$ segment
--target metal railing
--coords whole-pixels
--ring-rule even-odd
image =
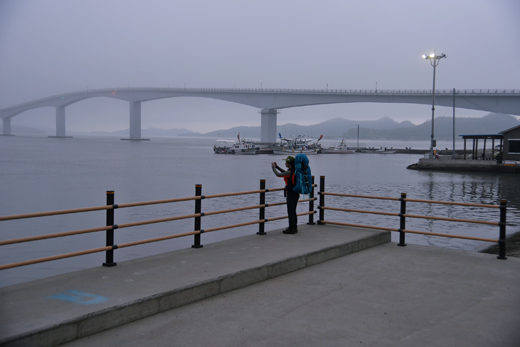
[[[320,186],[319,217],[318,224],[332,224],[344,226],[357,227],[389,231],[399,232],[399,241],[398,246],[406,246],[405,239],[406,233],[420,234],[424,235],[480,241],[498,243],[499,247],[499,252],[498,259],[507,259],[506,254],[506,220],[507,200],[501,200],[500,205],[439,201],[416,199],[408,199],[406,193],[402,193],[400,198],[392,197],[382,197],[325,192],[325,176],[320,176]],[[448,234],[411,230],[406,229],[406,218],[414,218],[469,223],[485,224],[486,225],[499,226],[499,235],[498,239],[494,239]],[[500,209],[500,216],[498,222],[430,216],[407,214],[406,207],[406,202],[453,205],[483,208]],[[331,207],[325,205],[325,196],[329,196],[384,200],[400,202],[400,213],[376,211],[370,211]],[[382,227],[340,222],[325,220],[325,210],[330,210],[346,212],[363,213],[399,217],[399,228]]]
[[[106,246],[80,251],[41,258],[0,265],[0,270],[78,256],[101,252],[105,252],[105,261],[102,266],[112,267],[118,264],[114,260],[114,250],[129,247],[194,235],[194,241],[193,248],[202,248],[201,235],[205,233],[234,228],[257,224],[259,225],[257,235],[266,235],[265,228],[266,222],[289,218],[285,215],[265,219],[265,208],[286,205],[286,202],[276,202],[267,204],[265,201],[266,193],[271,192],[283,191],[284,188],[266,189],[264,180],[260,180],[260,190],[208,195],[202,195],[202,185],[195,185],[195,196],[190,197],[142,202],[115,204],[114,197],[114,191],[106,191],[106,198],[107,204],[103,206],[24,214],[6,216],[0,217],[0,222],[3,221],[69,214],[106,210],[106,226],[20,238],[0,241],[0,246],[16,244],[26,242],[32,242],[41,240],[103,231],[106,230]],[[120,224],[114,224],[114,214],[116,209],[181,202],[195,201],[195,210],[193,214],[184,215]],[[184,219],[194,219],[194,230],[185,232],[120,244],[115,244],[114,230],[145,225],[175,221]],[[222,210],[202,212],[201,201],[205,199],[213,199],[253,194],[259,194],[259,204],[251,206]],[[255,209],[259,209],[259,219],[235,224],[201,229],[201,217]],[[298,202],[309,202],[309,212],[298,213],[298,216],[308,216],[308,224],[314,224],[314,203],[315,199],[313,190],[307,199],[302,199]]]
[[[260,180],[260,190],[208,195],[202,195],[202,185],[195,185],[195,196],[171,199],[119,204],[115,204],[113,191],[106,191],[106,205],[94,207],[14,215],[0,217],[0,221],[34,218],[106,210],[106,226],[41,235],[0,241],[1,246],[61,237],[77,235],[102,231],[106,231],[106,246],[64,254],[0,265],[0,270],[78,256],[101,252],[105,252],[105,261],[102,266],[112,267],[118,264],[114,261],[114,250],[134,246],[189,236],[194,236],[193,248],[202,248],[201,235],[205,233],[251,225],[258,224],[258,235],[266,235],[265,228],[265,223],[288,218],[287,215],[265,218],[265,208],[286,205],[285,201],[266,204],[266,193],[272,192],[283,191],[284,188],[266,189],[264,180]],[[499,205],[438,201],[415,199],[408,199],[403,192],[400,197],[388,197],[370,196],[325,192],[325,176],[320,176],[319,203],[319,217],[318,224],[333,224],[343,226],[357,227],[396,232],[400,233],[398,246],[406,246],[405,239],[406,233],[499,243],[499,259],[506,259],[505,251],[506,241],[506,200],[501,200]],[[469,223],[475,223],[493,226],[499,226],[499,238],[495,239],[420,231],[406,229],[406,218],[414,218]],[[500,209],[500,218],[498,222],[417,215],[406,213],[406,202],[453,205],[496,209]],[[114,224],[115,209],[182,202],[195,201],[195,209],[193,214],[182,215],[120,224]],[[152,224],[182,220],[185,219],[194,219],[194,230],[136,241],[119,244],[115,243],[115,230]],[[400,213],[389,212],[360,210],[325,206],[325,198],[327,196],[400,201]],[[399,227],[395,228],[364,225],[325,220],[325,210],[392,216],[399,218]],[[206,216],[250,210],[259,210],[259,218],[254,220],[230,225],[219,226],[203,229],[201,225],[202,217]],[[232,197],[258,194],[260,204],[230,209],[202,212],[202,200]],[[315,199],[314,188],[307,198],[298,202],[309,202],[308,212],[298,213],[298,216],[308,216],[308,224],[314,224],[314,203]]]

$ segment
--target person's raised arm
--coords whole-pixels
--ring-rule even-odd
[[[290,171],[288,170],[286,171],[279,167],[276,163],[277,162],[272,162],[272,168],[273,172],[276,176],[281,177],[290,176]]]

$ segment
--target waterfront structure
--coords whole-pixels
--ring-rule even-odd
[[[105,97],[123,100],[129,102],[129,140],[141,141],[141,102],[174,97],[201,97],[222,100],[252,106],[260,109],[261,119],[261,143],[276,143],[276,130],[277,118],[280,109],[305,106],[325,104],[366,102],[371,103],[394,103],[431,104],[432,90],[335,90],[331,89],[321,90],[281,89],[230,89],[208,88],[112,88],[106,89],[90,90],[61,94],[13,106],[0,109],[0,117],[3,123],[3,136],[11,136],[11,119],[22,112],[41,107],[54,107],[56,111],[56,137],[62,138],[66,137],[65,120],[65,108],[70,105],[83,100],[96,97]],[[520,115],[520,90],[456,90],[457,107],[462,108],[516,115]],[[435,90],[436,104],[441,106],[452,107],[455,101],[453,90]]]
[[[464,159],[468,159],[466,155],[467,145],[467,140],[472,140],[471,159],[476,160],[496,160],[500,163],[503,161],[520,161],[520,126],[516,126],[514,127],[495,134],[486,134],[464,135],[460,135],[464,140]],[[483,140],[483,148],[479,150],[479,140]],[[491,146],[487,147],[487,140],[491,140]],[[495,145],[495,140],[499,141],[497,145]]]
[[[503,138],[503,134],[477,134],[475,135],[460,135],[464,141],[464,150],[463,159],[468,159],[467,152],[467,140],[472,140],[471,155],[469,159],[474,160],[496,160],[501,163],[503,156],[502,150]],[[479,140],[483,140],[483,149],[479,151]],[[491,145],[488,150],[487,143],[488,140],[491,140]],[[495,140],[499,140],[499,144],[495,147]]]
[[[504,140],[503,147],[503,159],[505,160],[516,161],[520,162],[520,126],[517,126],[500,132],[503,136]]]
[[[520,140],[520,126],[516,126],[496,134],[482,134],[460,135],[464,141],[464,148],[463,155],[455,159],[449,159],[444,156],[436,156],[433,158],[420,158],[418,163],[410,165],[406,168],[417,170],[458,171],[508,173],[519,174],[520,172]],[[472,141],[470,153],[467,144],[468,139]],[[483,140],[483,148],[479,149],[479,141]],[[487,144],[490,139],[491,145]]]

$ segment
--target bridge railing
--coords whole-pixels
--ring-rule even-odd
[[[398,94],[432,94],[432,89],[395,89],[397,90],[389,89],[328,89],[295,89],[273,88],[179,88],[169,87],[165,88],[157,87],[146,87],[144,88],[132,87],[126,88],[117,88],[94,90],[90,92],[113,92],[136,91],[141,91],[145,90],[154,91],[177,92],[182,93],[203,93],[207,92],[226,93],[280,93],[303,94],[376,94],[389,94],[393,95]],[[520,94],[520,90],[510,89],[455,89],[456,94]],[[453,94],[453,89],[436,89],[436,94]],[[80,91],[75,93],[69,93],[64,95],[81,93]]]
[[[210,92],[239,93],[284,93],[307,94],[321,93],[322,94],[432,94],[432,89],[395,89],[335,89],[297,89],[275,88],[179,88],[169,87],[165,88],[159,87],[146,87],[142,88],[136,87],[120,88],[116,88],[93,90],[90,92],[106,92],[141,91],[145,90],[154,91],[179,92],[195,92],[199,93]],[[510,89],[455,89],[456,94],[520,94],[520,90]],[[453,94],[453,89],[436,89],[436,93],[443,94]],[[82,93],[77,92],[72,94]]]
[[[96,94],[115,94],[119,92],[141,92],[145,91],[183,93],[249,93],[302,94],[325,94],[350,95],[432,95],[432,90],[422,89],[424,90],[394,90],[388,89],[384,90],[372,89],[288,89],[266,88],[174,88],[167,87],[163,88],[159,87],[130,87],[118,88],[110,88],[78,91],[59,94],[3,108],[0,109],[0,112],[18,109],[61,98],[78,97]],[[520,90],[512,89],[456,89],[455,94],[460,96],[463,95],[479,95],[483,96],[488,95],[507,95],[516,96],[520,95]],[[453,89],[446,90],[440,89],[435,91],[437,95],[453,95]]]
[[[258,224],[258,235],[265,235],[265,224],[271,221],[287,219],[287,215],[265,218],[266,209],[287,204],[285,201],[281,202],[266,203],[265,199],[267,193],[283,191],[284,188],[266,189],[264,180],[260,180],[260,190],[209,195],[202,195],[202,185],[195,185],[195,196],[190,197],[132,203],[114,204],[114,191],[106,191],[107,204],[102,206],[54,211],[5,216],[0,217],[0,222],[5,221],[32,218],[106,210],[106,226],[27,237],[0,241],[0,246],[4,246],[16,244],[97,232],[106,230],[106,246],[91,249],[0,265],[0,270],[78,256],[101,252],[105,252],[105,261],[102,266],[112,267],[117,264],[114,260],[114,250],[134,246],[189,236],[194,236],[193,248],[202,248],[201,239],[201,234],[251,225]],[[175,203],[188,201],[195,201],[195,212],[191,214],[120,224],[114,224],[114,214],[116,209]],[[182,220],[185,219],[194,219],[194,230],[131,242],[116,244],[114,230],[147,225]],[[214,227],[205,229],[201,228],[201,219],[205,216],[230,213],[255,209],[259,211],[259,219],[243,222],[236,224]],[[237,208],[203,212],[201,208],[201,201],[207,199],[218,199],[258,194],[259,198],[259,204]],[[298,202],[308,202],[308,212],[298,213],[298,216],[308,216],[308,224],[314,224],[314,203],[315,199],[313,190],[307,199],[303,199]]]
[[[371,196],[325,192],[325,176],[320,176],[319,207],[319,217],[318,224],[330,224],[390,231],[399,233],[399,241],[398,246],[406,246],[405,239],[406,233],[452,238],[498,243],[499,247],[499,252],[498,259],[506,259],[506,222],[507,200],[501,200],[500,205],[439,201],[416,199],[408,199],[406,193],[402,193],[400,197],[389,197]],[[499,227],[498,238],[494,239],[477,237],[412,230],[406,229],[406,218],[411,218],[444,221],[462,223],[472,223],[481,224]],[[495,222],[478,220],[450,218],[438,216],[407,214],[407,202],[434,204],[454,205],[478,208],[499,209],[499,220]],[[399,202],[399,212],[369,211],[365,210],[351,209],[326,206],[325,201],[326,196],[362,199],[374,199]],[[399,222],[399,227],[378,226],[374,226],[325,220],[325,210],[355,213],[390,216],[397,217],[396,226]]]

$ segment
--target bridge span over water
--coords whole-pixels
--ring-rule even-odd
[[[176,97],[201,97],[227,101],[251,106],[260,109],[261,119],[261,142],[276,142],[277,115],[280,109],[313,105],[362,102],[375,103],[385,103],[432,104],[432,90],[347,90],[327,89],[323,90],[281,89],[230,89],[208,88],[112,88],[74,92],[52,96],[13,106],[0,109],[0,117],[3,121],[3,136],[11,135],[11,119],[22,112],[41,107],[54,107],[56,111],[56,137],[66,137],[65,120],[65,108],[70,105],[86,99],[98,97],[105,97],[123,100],[129,102],[129,140],[141,140],[141,103],[153,100]],[[488,89],[470,90],[435,90],[435,105],[461,108],[493,112],[516,115],[520,115],[520,90],[492,90]]]

